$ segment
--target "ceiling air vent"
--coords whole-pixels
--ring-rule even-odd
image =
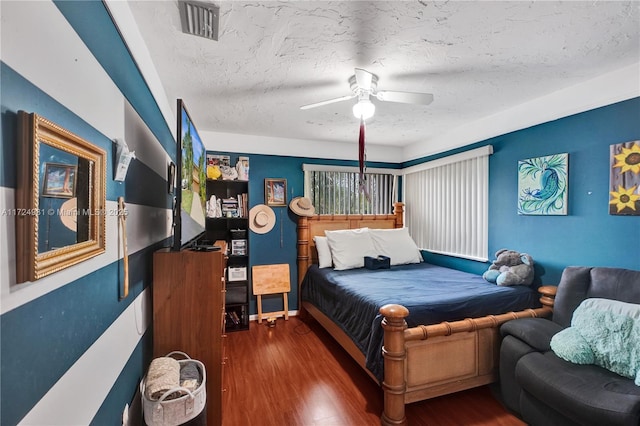
[[[219,7],[212,4],[188,1],[180,1],[180,10],[183,32],[189,34],[203,37],[209,39],[218,41],[219,19]]]

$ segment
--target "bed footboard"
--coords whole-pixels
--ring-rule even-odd
[[[382,350],[384,359],[384,378],[382,386],[384,393],[384,411],[381,417],[381,424],[386,426],[397,425],[406,425],[405,404],[487,384],[497,380],[499,345],[500,341],[498,330],[500,325],[509,320],[530,317],[544,317],[551,316],[556,286],[545,286],[540,288],[542,307],[522,311],[442,323],[427,326],[422,325],[408,329],[405,319],[409,313],[408,309],[401,305],[393,304],[383,306],[379,311],[384,317],[382,324],[384,331],[384,345]]]

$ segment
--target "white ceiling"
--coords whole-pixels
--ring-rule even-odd
[[[304,111],[299,106],[351,93],[348,80],[357,66],[379,75],[378,89],[434,93],[435,99],[429,107],[376,101],[376,116],[367,122],[367,144],[403,147],[429,140],[562,89],[640,62],[640,2],[586,1],[433,2],[421,1],[302,1],[274,2],[214,1],[220,8],[219,41],[213,41],[182,33],[178,1],[129,1],[129,6],[168,99],[183,98],[199,130],[270,137],[356,144],[358,135],[358,121],[350,111],[355,99]]]

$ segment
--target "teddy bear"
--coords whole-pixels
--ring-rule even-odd
[[[487,281],[502,286],[525,285],[529,285],[533,282],[534,274],[534,263],[532,257],[528,254],[506,249],[500,249],[495,253],[496,259],[491,265],[487,271],[483,274],[483,278]]]

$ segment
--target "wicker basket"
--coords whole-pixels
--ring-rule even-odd
[[[171,389],[166,392],[157,400],[150,400],[146,395],[146,375],[140,383],[140,390],[142,397],[144,420],[148,426],[176,426],[185,423],[199,415],[206,405],[206,373],[205,368],[202,362],[190,358],[186,353],[175,351],[168,354],[167,356],[172,356],[178,354],[186,358],[178,361],[180,364],[191,363],[195,364],[201,374],[202,381],[196,390],[192,392],[183,387],[178,387]],[[168,396],[177,391],[181,391],[187,394],[176,399],[166,400]]]

